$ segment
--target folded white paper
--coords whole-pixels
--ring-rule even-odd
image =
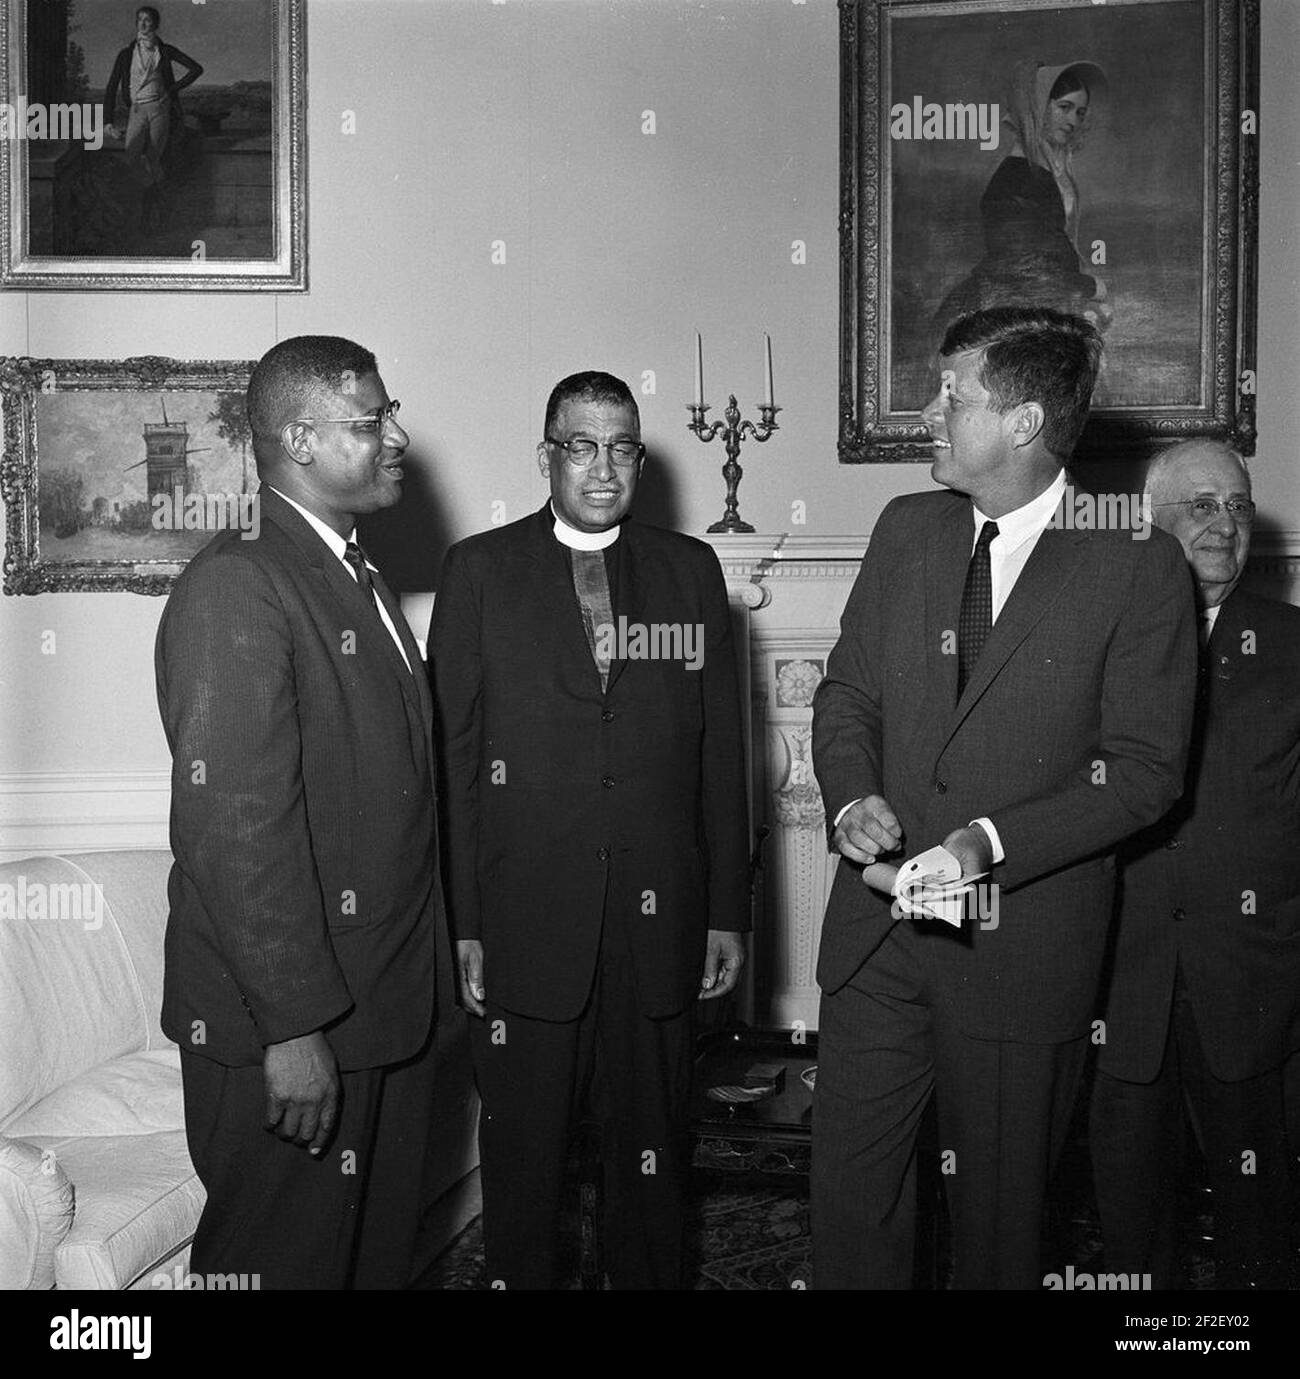
[[[964,898],[973,888],[972,882],[985,873],[963,879],[961,862],[943,846],[935,846],[896,867],[878,862],[863,869],[863,882],[896,897],[903,915],[936,919],[960,928],[966,911]]]

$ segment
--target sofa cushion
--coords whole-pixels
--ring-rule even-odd
[[[55,1158],[34,1145],[0,1136],[0,1290],[48,1289],[55,1286],[55,1249],[69,1231],[74,1212],[74,1192],[68,1177]]]
[[[130,1053],[169,1045],[158,1028],[163,941],[167,909],[166,881],[171,859],[165,851],[30,858],[0,865],[0,1068],[0,1131],[7,1131],[14,1118],[92,1066]]]
[[[179,1050],[165,1049],[115,1059],[83,1072],[11,1121],[5,1133],[24,1139],[142,1135],[185,1129]]]
[[[76,1212],[73,1226],[55,1252],[55,1273],[59,1289],[123,1289],[167,1259],[192,1238],[206,1196],[192,1166],[183,1130],[146,1136],[136,1135],[41,1139],[36,1144],[52,1151],[76,1189]]]

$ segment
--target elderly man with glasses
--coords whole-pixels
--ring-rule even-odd
[[[1288,1187],[1281,1068],[1300,1040],[1300,609],[1240,589],[1255,515],[1249,476],[1238,454],[1217,441],[1191,441],[1171,447],[1149,469],[1146,493],[1158,524],[1179,539],[1187,555],[1202,616],[1197,709],[1184,796],[1162,822],[1131,839],[1123,851],[1122,895],[1091,1114],[1091,1141],[1108,1271],[1151,1274],[1154,1288],[1177,1287],[1176,1192],[1184,1108],[1207,1160],[1212,1191],[1218,1287],[1286,1287]]]
[[[684,1125],[692,1059],[692,1008],[733,989],[743,960],[740,932],[748,928],[747,817],[738,676],[724,583],[714,551],[692,538],[631,520],[630,511],[644,460],[637,405],[625,383],[604,372],[564,378],[551,393],[537,456],[551,499],[535,514],[460,542],[447,553],[428,642],[445,763],[448,896],[482,1110],[480,1137],[487,1272],[492,1286],[512,1289],[560,1287],[556,1247],[567,1147],[577,1107],[586,1099],[602,1132],[608,1274],[613,1288],[675,1288],[682,1285]]]

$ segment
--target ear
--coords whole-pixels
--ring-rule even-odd
[[[1045,420],[1045,414],[1041,404],[1032,401],[1019,404],[1011,414],[1011,436],[1013,447],[1020,448],[1030,444],[1041,435]]]
[[[282,427],[280,433],[281,449],[294,463],[305,466],[313,462],[316,433],[312,426],[305,422],[291,422]]]
[[[540,473],[545,477],[550,477],[550,460],[549,451],[545,440],[539,442],[536,450]]]

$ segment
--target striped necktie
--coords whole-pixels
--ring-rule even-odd
[[[573,583],[583,617],[584,628],[593,659],[599,672],[603,691],[607,689],[610,667],[610,647],[608,635],[597,638],[597,628],[613,628],[614,619],[607,571],[603,552],[572,549]]]

